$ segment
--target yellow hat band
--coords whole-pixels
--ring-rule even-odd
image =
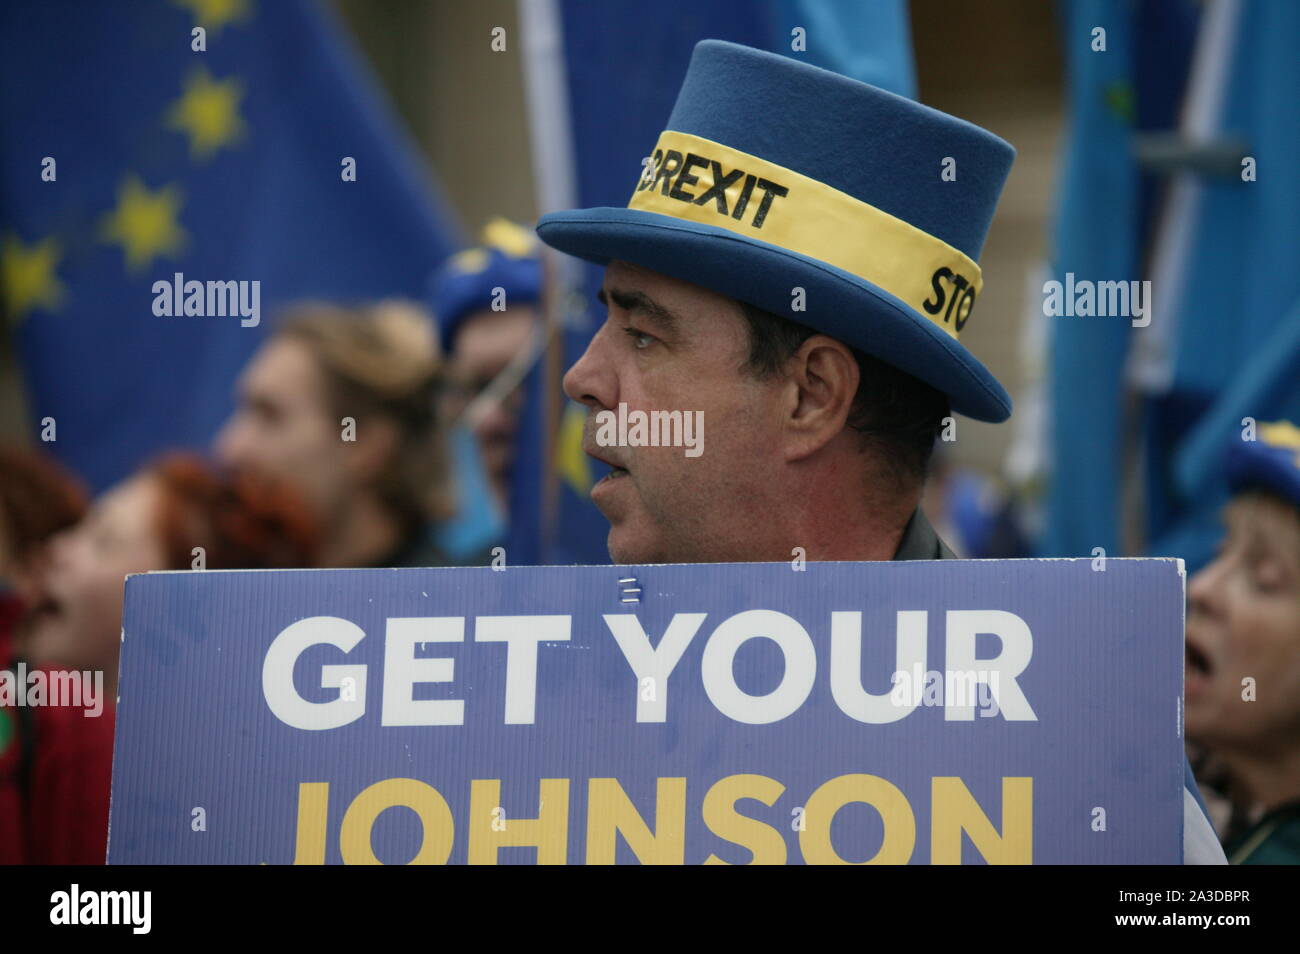
[[[956,339],[966,323],[983,284],[979,266],[964,253],[907,222],[818,181],[771,162],[700,137],[674,131],[663,132],[627,207],[721,228],[791,251],[842,269],[895,296]]]

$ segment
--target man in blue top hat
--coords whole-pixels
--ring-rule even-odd
[[[904,98],[791,59],[720,41],[698,43],[676,104],[626,207],[557,212],[541,218],[537,234],[552,247],[607,266],[601,296],[609,316],[564,380],[566,394],[590,407],[585,449],[614,468],[591,493],[610,522],[610,556],[622,563],[808,560],[951,559],[919,507],[932,445],[951,412],[998,423],[1012,412],[1008,393],[959,341],[983,287],[977,259],[1015,152],[1008,143],[977,127]],[[707,434],[696,457],[656,446],[605,446],[595,425],[600,411],[622,409],[700,411]],[[1186,859],[1223,860],[1214,832],[1189,792]]]

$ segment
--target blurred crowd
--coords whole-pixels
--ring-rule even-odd
[[[431,280],[431,305],[397,300],[354,305],[305,301],[285,311],[237,380],[233,412],[206,451],[176,450],[156,456],[92,500],[78,479],[39,447],[0,447],[0,665],[16,682],[34,672],[70,672],[86,680],[82,706],[24,705],[0,697],[0,863],[103,864],[106,849],[114,722],[125,576],[161,570],[402,567],[486,564],[503,538],[522,380],[515,372],[537,336],[542,273],[530,230],[497,219],[484,230],[484,246],[455,255]],[[102,704],[91,718],[91,673],[102,674]]]

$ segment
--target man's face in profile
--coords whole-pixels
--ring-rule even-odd
[[[564,377],[566,395],[589,406],[583,449],[615,468],[592,488],[592,499],[610,522],[609,551],[615,563],[698,562],[759,559],[769,518],[760,509],[778,461],[775,442],[780,434],[782,390],[778,380],[761,381],[744,370],[750,347],[748,325],[737,303],[717,293],[617,260],[607,268],[600,296],[609,313],[583,355]],[[631,411],[703,411],[703,453],[687,458],[684,447],[598,446],[596,413],[603,410],[617,411],[621,402]]]

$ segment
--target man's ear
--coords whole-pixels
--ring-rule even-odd
[[[786,411],[783,444],[785,459],[789,462],[808,457],[837,437],[846,425],[859,384],[859,365],[850,348],[841,342],[826,335],[815,334],[802,344],[787,364],[790,398]]]

